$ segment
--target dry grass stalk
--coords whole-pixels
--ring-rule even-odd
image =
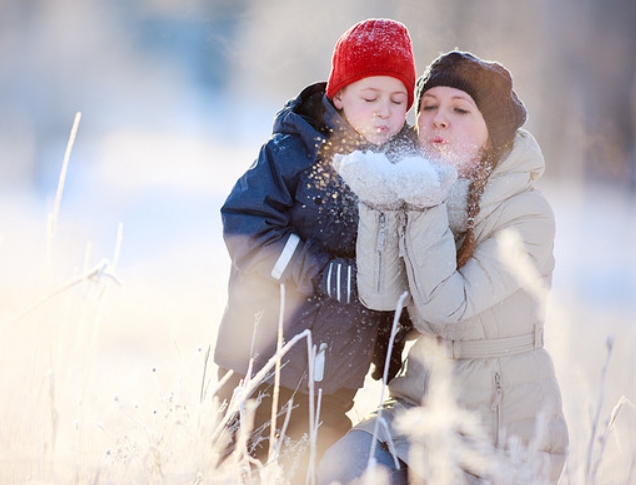
[[[64,189],[70,156],[74,145],[81,118],[81,112],[77,112],[74,119],[64,156],[61,172],[58,181],[58,185],[55,196],[53,210],[49,217],[49,221],[47,239],[47,253],[49,256],[48,261],[50,262],[53,241],[57,227],[62,196]]]

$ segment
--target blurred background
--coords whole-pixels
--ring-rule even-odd
[[[636,3],[632,0],[473,0],[302,0],[0,0],[0,369],[0,391],[9,398],[0,405],[0,445],[22,457],[29,476],[46,460],[31,460],[36,448],[46,457],[64,433],[81,451],[103,456],[102,438],[108,446],[130,431],[129,413],[154,420],[152,395],[164,399],[168,388],[184,384],[197,402],[205,351],[214,342],[224,303],[229,261],[221,238],[220,207],[236,179],[247,169],[270,134],[274,113],[307,84],[328,78],[332,49],[339,36],[353,24],[368,17],[390,17],[404,22],[411,32],[419,74],[439,54],[457,47],[502,63],[513,73],[516,89],[530,113],[527,125],[543,148],[548,168],[541,184],[553,204],[557,218],[556,269],[547,338],[564,390],[564,406],[572,425],[572,441],[580,447],[586,444],[590,409],[601,378],[607,338],[616,337],[602,407],[608,413],[622,394],[636,403],[636,167]],[[77,112],[82,114],[68,169],[55,233],[49,223],[69,135]],[[115,273],[122,285],[111,284],[106,303],[101,289],[82,277],[103,258],[116,263]],[[359,400],[355,414],[376,406],[375,396]],[[636,418],[624,426],[633,442]],[[622,449],[635,450],[636,444],[621,442]]]
[[[514,73],[517,89],[531,112],[528,127],[537,135],[548,159],[548,175],[555,180],[604,181],[622,189],[636,191],[636,28],[636,4],[629,0],[562,0],[557,7],[548,0],[531,0],[518,5],[502,0],[463,1],[459,0],[338,1],[334,0],[295,2],[272,0],[261,2],[245,0],[2,0],[0,22],[0,174],[3,187],[47,192],[56,182],[61,156],[75,110],[85,113],[75,164],[87,167],[102,163],[121,169],[122,160],[104,160],[105,150],[113,146],[112,134],[163,132],[172,136],[189,135],[205,140],[244,141],[257,133],[260,140],[267,136],[272,111],[310,82],[327,79],[332,48],[339,35],[355,22],[368,17],[392,17],[405,23],[412,33],[419,72],[440,53],[457,47],[503,63]],[[222,170],[220,160],[206,161]]]

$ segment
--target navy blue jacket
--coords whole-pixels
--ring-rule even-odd
[[[285,342],[304,329],[311,329],[313,342],[321,357],[317,361],[316,385],[329,394],[341,388],[359,389],[370,367],[379,323],[392,319],[392,315],[368,310],[357,299],[349,304],[342,304],[322,293],[317,287],[321,272],[332,258],[354,258],[358,224],[357,198],[331,166],[333,152],[347,153],[354,150],[378,149],[364,140],[345,122],[325,95],[325,83],[317,83],[304,89],[297,98],[290,100],[275,117],[272,137],[262,146],[257,160],[237,182],[221,209],[224,239],[232,261],[228,292],[228,303],[220,326],[214,357],[218,365],[246,375],[252,358],[251,375],[255,373],[275,354],[281,304],[284,304],[283,328]],[[303,340],[282,358],[281,384],[287,388],[307,391],[308,344]],[[413,149],[416,143],[412,128],[406,123],[403,130],[380,149],[393,153]]]

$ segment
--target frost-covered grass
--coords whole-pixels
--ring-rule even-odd
[[[227,413],[211,400],[217,373],[209,354],[223,309],[227,270],[224,249],[217,239],[209,245],[182,238],[180,243],[147,248],[152,257],[121,264],[128,243],[127,232],[135,228],[113,226],[110,247],[94,246],[85,226],[65,216],[63,192],[43,212],[21,196],[0,199],[0,423],[0,484],[38,483],[63,484],[284,483],[275,455],[271,464],[252,463],[241,451],[219,465],[219,451],[226,439],[220,431]],[[557,262],[564,260],[551,295],[545,342],[554,358],[571,435],[571,456],[561,481],[563,485],[632,485],[636,471],[636,319],[632,306],[583,295],[581,288],[596,288],[594,280],[585,285],[580,277],[609,279],[610,272],[633,265],[628,248],[576,258],[577,243],[594,250],[594,241],[581,239],[575,217],[593,224],[595,214],[580,215],[581,203],[573,203],[563,191],[555,191],[557,219],[565,217],[557,246]],[[354,421],[377,406],[383,390],[369,379],[350,415]],[[624,210],[622,240],[633,238],[633,210]],[[451,419],[447,404],[440,406],[440,421]],[[584,272],[577,266],[588,263],[598,271]],[[634,287],[634,279],[623,281],[623,292]],[[595,204],[609,204],[608,197],[597,197]],[[590,226],[587,237],[600,238]],[[621,217],[614,207],[606,213]],[[423,422],[415,415],[411,416],[412,423]],[[71,156],[69,174],[74,170]]]

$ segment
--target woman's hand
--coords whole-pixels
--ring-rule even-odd
[[[343,179],[364,203],[378,209],[398,209],[405,205],[417,208],[425,208],[437,205],[444,201],[448,193],[450,187],[457,178],[457,171],[451,166],[432,162],[420,156],[413,156],[405,158],[396,163],[391,163],[384,154],[380,153],[355,151],[347,155],[335,155],[334,160],[334,167]]]
[[[438,163],[433,163],[422,157],[410,157],[402,160],[395,165],[396,174],[395,178],[397,194],[408,207],[423,208],[433,207],[440,204],[446,200],[450,188],[457,178],[457,170],[449,165]]]

